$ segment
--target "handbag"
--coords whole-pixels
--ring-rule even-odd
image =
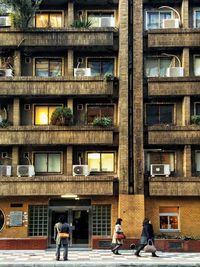
[[[113,236],[117,239],[121,239],[119,240],[124,239],[125,239],[125,237],[123,233],[115,233],[115,236]]]
[[[59,232],[58,235],[61,239],[69,238],[69,233],[63,233]]]
[[[156,249],[154,245],[152,240],[150,239],[149,239],[146,246],[144,248],[144,252],[148,252],[155,253],[156,251]]]

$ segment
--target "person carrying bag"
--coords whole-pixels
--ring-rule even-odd
[[[116,222],[116,223],[113,235],[112,243],[114,247],[113,247],[111,251],[116,255],[121,255],[118,250],[120,250],[118,249],[122,246],[123,242],[124,238],[125,240],[125,234],[124,236],[123,231],[121,225],[122,219],[120,218],[118,218]]]

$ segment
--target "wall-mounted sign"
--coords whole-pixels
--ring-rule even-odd
[[[22,226],[23,222],[23,212],[21,211],[11,211],[10,214],[10,219],[9,226]]]

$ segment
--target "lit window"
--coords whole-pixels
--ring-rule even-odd
[[[200,10],[195,10],[194,13],[194,28],[200,28]]]
[[[49,13],[43,12],[35,15],[37,16],[35,17],[36,21],[35,24],[37,29],[38,28],[58,28],[62,27],[62,14],[61,12],[55,13],[53,12]]]
[[[194,75],[196,76],[200,76],[200,55],[196,55],[198,56],[194,56]]]
[[[161,207],[159,208],[160,224],[160,231],[164,232],[177,231],[179,230],[179,208],[177,207]]]
[[[170,165],[170,171],[173,172],[175,171],[175,153],[173,152],[148,152],[146,153],[145,162],[145,170],[148,172],[150,172],[150,165],[153,164],[166,164]]]
[[[88,123],[92,123],[96,117],[110,117],[112,120],[113,122],[114,110],[114,106],[104,105],[98,105],[100,106],[94,105],[88,105],[87,108],[87,121]]]
[[[172,12],[170,11],[158,11],[154,10],[156,11],[146,11],[146,30],[151,29],[156,29],[161,28],[162,22],[164,19],[168,19],[172,18]]]
[[[159,57],[159,58],[154,57],[150,58],[150,57],[146,59],[145,66],[145,72],[147,77],[162,77],[166,76],[167,68],[169,68],[171,64],[172,60],[172,58]]]
[[[35,172],[38,173],[61,173],[61,153],[50,153],[52,152],[46,153],[42,153],[35,153],[34,156],[34,160]]]
[[[49,125],[51,121],[51,118],[52,114],[58,106],[35,106],[35,119],[34,124],[37,125]]]
[[[115,27],[115,23],[114,12],[88,12],[88,21],[91,21],[92,25],[92,27]]]
[[[172,104],[146,104],[146,124],[150,125],[159,124],[172,124],[173,122],[173,115],[174,105]]]
[[[91,59],[92,58],[88,59],[87,67],[90,68],[91,68],[91,72],[92,76],[99,76],[107,74],[114,74],[114,59],[103,59],[95,58]]]
[[[88,153],[88,163],[89,171],[92,172],[114,172],[114,153]]]
[[[0,231],[1,231],[4,225],[5,219],[4,215],[1,209],[0,211]]]
[[[35,75],[41,77],[51,77],[62,76],[62,59],[42,59],[40,58],[35,60]]]

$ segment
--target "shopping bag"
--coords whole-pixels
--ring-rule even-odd
[[[146,246],[144,248],[144,252],[148,252],[155,253],[156,251],[156,249],[154,245],[152,240],[150,239],[149,239]]]

